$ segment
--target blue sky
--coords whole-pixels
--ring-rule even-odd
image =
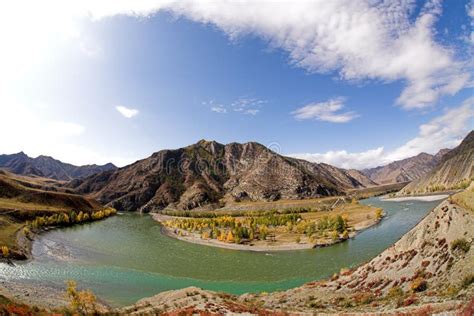
[[[261,0],[249,5],[207,1],[134,1],[121,4],[105,1],[100,5],[87,1],[81,6],[52,1],[37,4],[26,2],[33,7],[26,14],[20,6],[11,5],[0,12],[0,26],[8,32],[0,64],[6,71],[1,75],[0,112],[5,122],[0,129],[4,139],[0,145],[0,153],[24,151],[31,156],[44,154],[76,164],[113,162],[120,166],[148,156],[158,150],[185,146],[204,138],[224,143],[257,141],[282,153],[348,168],[370,167],[411,156],[422,151],[434,153],[441,148],[455,146],[466,133],[473,128],[472,69],[473,26],[474,6],[468,1],[390,1],[388,5],[382,1],[304,1],[298,4],[283,1],[281,5]]]

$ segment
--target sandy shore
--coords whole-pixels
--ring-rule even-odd
[[[447,194],[438,194],[440,195],[436,195],[416,196],[408,196],[404,197],[388,198],[383,198],[384,201],[403,202],[401,201],[432,201],[443,200],[449,197],[449,195]]]
[[[296,242],[268,241],[263,244],[255,245],[257,244],[238,244],[222,242],[215,239],[203,239],[199,236],[197,234],[189,233],[189,235],[181,236],[175,233],[173,229],[161,225],[161,229],[162,233],[169,237],[188,242],[201,245],[216,247],[227,249],[249,251],[262,252],[283,251],[302,250],[328,246],[345,241],[345,239],[333,240],[327,240],[322,243],[308,243],[302,242],[297,244]],[[354,227],[355,231],[350,232],[349,237],[353,238],[362,230],[377,224],[380,221],[370,220],[359,223],[359,224]],[[152,214],[153,219],[161,224],[164,221],[176,218],[174,217],[157,213]],[[263,243],[261,240],[259,243]]]

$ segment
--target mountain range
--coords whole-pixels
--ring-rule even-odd
[[[83,194],[87,194],[105,204],[107,203],[119,210],[133,210],[148,211],[165,208],[192,209],[207,206],[216,206],[231,202],[247,200],[254,201],[269,201],[281,199],[293,199],[312,198],[342,194],[347,190],[377,185],[357,170],[346,170],[325,164],[320,164],[282,156],[255,142],[242,144],[232,143],[225,145],[212,141],[201,140],[197,143],[180,149],[159,151],[149,157],[117,170],[110,170],[82,179],[71,181],[68,186]]]
[[[48,156],[39,156],[36,158],[32,158],[21,152],[16,154],[4,155],[0,155],[0,167],[16,174],[23,175],[44,177],[52,179],[69,181],[74,179],[86,177],[99,172],[116,169],[117,167],[110,163],[103,165],[92,165],[76,166],[71,164],[65,163]]]
[[[423,152],[415,156],[401,160],[395,161],[384,166],[381,166],[369,169],[362,170],[362,173],[378,184],[388,184],[412,181],[421,177],[428,173],[440,162],[442,158],[450,149],[441,149],[437,154],[433,155]]]

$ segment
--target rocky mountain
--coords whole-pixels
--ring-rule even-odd
[[[86,177],[99,172],[116,169],[116,166],[110,163],[103,165],[92,165],[76,166],[71,164],[65,163],[48,156],[40,156],[36,158],[31,158],[21,151],[20,153],[8,155],[0,155],[0,167],[16,174],[43,177],[59,180],[69,180]]]
[[[191,209],[206,206],[221,206],[229,201],[256,200],[299,199],[343,194],[345,190],[364,187],[373,183],[358,171],[348,171],[324,164],[318,164],[279,155],[260,144],[253,142],[243,144],[233,143],[225,145],[212,141],[201,140],[197,143],[184,148],[160,151],[147,158],[125,167],[100,173],[81,180],[72,181],[69,186],[78,192],[89,195],[120,210],[133,210],[148,211],[165,208]]]
[[[386,184],[406,182],[420,178],[429,172],[440,162],[442,158],[450,149],[442,149],[437,154],[433,155],[425,153],[421,153],[416,156],[393,162],[388,165],[362,170],[362,173],[378,184]]]
[[[445,154],[437,166],[432,170],[421,178],[417,179],[410,183],[399,192],[399,195],[419,193],[423,193],[456,189],[461,189],[467,187],[474,178],[474,131],[471,131],[464,139],[459,146]]]

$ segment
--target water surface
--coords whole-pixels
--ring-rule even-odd
[[[283,290],[300,285],[306,282],[327,277],[345,267],[353,267],[371,259],[393,243],[420,221],[425,214],[441,201],[384,201],[377,198],[370,198],[361,202],[383,208],[388,215],[381,223],[360,233],[356,238],[330,247],[306,250],[261,253],[231,250],[193,244],[173,239],[161,234],[159,225],[147,215],[131,214],[118,215],[99,222],[51,231],[40,235],[33,244],[34,260],[12,267],[0,263],[0,279],[12,280],[17,279],[36,281],[55,286],[64,286],[64,280],[74,279],[83,287],[91,288],[98,296],[115,306],[131,304],[141,298],[151,296],[162,291],[192,286],[238,294],[252,292]]]

